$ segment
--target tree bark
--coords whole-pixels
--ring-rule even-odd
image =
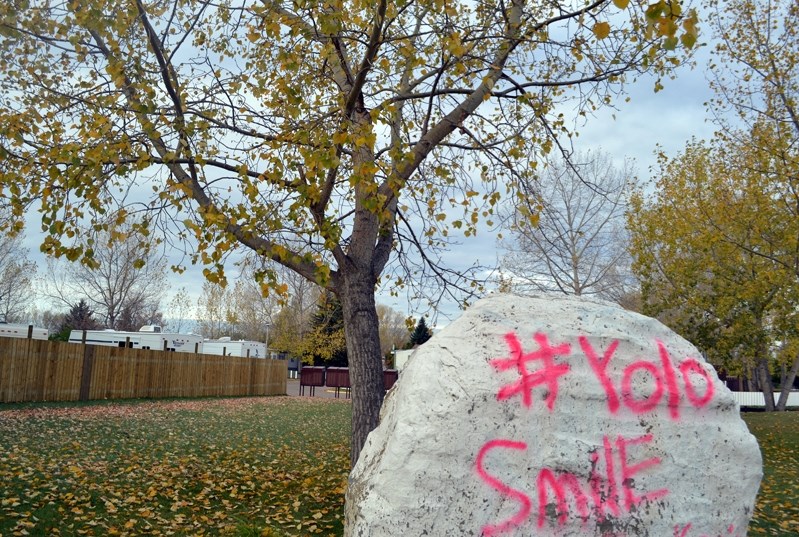
[[[780,396],[777,405],[776,410],[781,411],[785,411],[787,406],[788,398],[797,375],[799,372],[799,355],[798,353],[793,362],[791,369],[785,377],[782,384]]]
[[[756,371],[762,392],[764,396],[765,410],[772,413],[775,409],[773,387],[768,367],[768,359],[762,355],[757,361]]]
[[[354,271],[343,271],[341,281],[338,290],[343,312],[352,394],[351,468],[354,466],[370,432],[377,427],[384,394],[383,371],[379,337],[379,326],[374,293],[375,282],[372,275]]]

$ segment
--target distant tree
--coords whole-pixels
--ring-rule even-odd
[[[157,318],[161,299],[169,287],[166,275],[167,261],[163,254],[142,244],[133,234],[120,232],[100,232],[95,238],[92,258],[84,263],[74,263],[48,259],[47,294],[55,303],[64,304],[70,308],[74,306],[74,298],[79,297],[87,302],[98,317],[98,322],[106,328],[139,330],[131,324],[142,320]],[[120,322],[124,313],[126,325],[122,326]]]
[[[202,292],[197,302],[196,316],[197,320],[197,330],[206,338],[215,339],[225,336],[236,338],[240,335],[236,332],[237,316],[233,305],[232,294],[226,286],[206,281],[203,285]]]
[[[94,317],[94,313],[85,300],[79,299],[77,303],[71,307],[69,311],[64,318],[59,331],[52,339],[67,341],[72,330],[94,330],[100,327]]]
[[[765,123],[771,124],[772,138],[768,144],[753,144],[775,162],[786,160],[796,165],[796,149],[799,142],[799,59],[799,4],[794,0],[710,0],[706,19],[713,33],[715,46],[709,66],[710,85],[715,95],[707,105],[716,124],[720,127],[719,135],[728,142],[753,147],[751,134]]]
[[[431,329],[427,326],[425,317],[424,316],[420,318],[410,336],[408,344],[408,348],[414,348],[417,346],[421,345],[430,339],[433,334]]]
[[[287,295],[284,299],[280,311],[275,315],[273,325],[270,329],[270,348],[294,356],[301,356],[301,348],[306,335],[311,330],[311,321],[321,295],[321,287],[289,271],[284,271],[280,279],[288,286]]]
[[[168,320],[165,320],[166,331],[176,333],[180,333],[187,329],[189,325],[195,324],[189,319],[194,315],[195,307],[188,293],[186,287],[181,287],[168,303],[166,313]]]
[[[663,158],[661,171],[652,196],[635,196],[629,215],[635,270],[641,282],[644,313],[658,316],[667,324],[699,347],[712,363],[732,373],[754,379],[765,398],[766,410],[784,409],[784,404],[774,404],[772,378],[776,371],[776,349],[798,337],[799,309],[799,221],[796,214],[797,174],[774,173],[780,168],[767,166],[758,147],[762,133],[752,132],[746,145],[729,145],[729,137],[720,137],[712,143],[691,142],[682,155],[669,159]],[[782,387],[782,394],[790,392],[792,377]],[[794,375],[799,363],[797,355],[792,368]]]
[[[28,250],[22,246],[22,241],[20,237],[12,237],[5,235],[0,235],[0,320],[11,323],[23,321],[26,314],[32,307],[35,297],[32,283],[37,271],[36,265],[27,258]]]
[[[381,351],[384,357],[390,356],[391,351],[398,348],[404,348],[408,341],[410,335],[407,324],[407,319],[399,312],[386,305],[378,304],[377,311],[379,320]]]
[[[338,298],[331,293],[323,293],[320,297],[316,310],[312,317],[310,330],[303,340],[301,345],[303,362],[319,365],[338,366],[348,366],[347,350],[344,329],[344,322],[342,306]]]
[[[165,321],[163,313],[158,309],[159,305],[153,302],[141,304],[136,302],[128,302],[122,309],[116,322],[116,329],[124,331],[138,331],[142,326],[149,325],[155,325],[163,328]]]
[[[513,274],[511,282],[514,291],[559,291],[566,294],[579,295],[594,294],[617,302],[634,287],[634,279],[630,271],[624,218],[628,196],[633,185],[633,172],[629,161],[620,169],[616,168],[606,154],[599,152],[577,153],[571,161],[555,160],[548,165],[540,178],[527,183],[528,189],[524,202],[518,205],[513,218],[513,240],[506,248],[508,252],[503,261],[503,266]]]
[[[31,320],[35,326],[43,327],[48,330],[51,336],[59,333],[64,323],[64,320],[67,314],[66,312],[58,312],[48,309],[46,310],[35,310],[33,315],[31,316]]]
[[[793,282],[799,281],[799,233],[796,225],[799,220],[799,50],[799,4],[794,0],[711,0],[708,20],[717,44],[709,68],[714,96],[708,106],[719,129],[718,136],[723,142],[729,155],[748,155],[736,160],[746,176],[760,176],[762,192],[768,192],[769,212],[774,217],[765,228],[750,230],[759,235],[760,246],[749,250],[750,254],[763,257],[793,274]],[[784,410],[794,377],[799,373],[799,353],[795,353],[776,407]],[[781,330],[794,332],[793,337],[799,337],[799,325],[789,322]],[[794,311],[790,309],[774,319],[789,320],[793,318]],[[787,337],[783,334],[780,347],[786,348]],[[736,240],[737,247],[746,247],[745,241]],[[780,214],[773,214],[777,207]]]
[[[257,260],[248,259],[243,263],[243,267],[233,289],[231,298],[233,307],[236,313],[237,331],[244,339],[265,342],[270,338],[273,324],[280,309],[280,305],[283,300],[280,295],[266,285],[261,285],[257,280],[255,273],[264,269]],[[288,284],[284,291],[288,293]]]

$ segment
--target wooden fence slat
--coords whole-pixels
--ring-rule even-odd
[[[287,361],[283,360],[221,356],[120,348],[38,340],[0,337],[0,403],[36,401],[72,401],[98,399],[266,395],[285,395],[287,386]]]
[[[79,399],[81,401],[85,401],[89,400],[90,389],[92,377],[92,373],[94,364],[94,356],[95,346],[91,345],[83,345],[83,363]]]

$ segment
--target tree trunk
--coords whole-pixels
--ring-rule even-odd
[[[757,361],[757,367],[756,371],[762,392],[764,396],[765,408],[766,412],[771,412],[775,411],[773,386],[768,367],[768,361],[767,357],[760,357]]]
[[[354,272],[342,275],[342,282],[338,290],[343,312],[352,394],[351,466],[354,466],[369,434],[378,424],[380,411],[384,395],[383,371],[379,337],[379,326],[374,295],[375,283],[370,275],[365,275]]]
[[[797,375],[799,372],[799,354],[797,354],[790,370],[783,380],[780,396],[776,408],[779,411],[785,411],[790,393]]]

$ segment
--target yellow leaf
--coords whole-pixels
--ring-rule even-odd
[[[610,32],[610,27],[609,23],[605,22],[599,22],[594,25],[593,29],[593,33],[595,34],[598,39],[603,39],[609,36]]]
[[[629,0],[613,0],[614,5],[618,8],[620,9],[624,9],[628,6],[629,2]]]

